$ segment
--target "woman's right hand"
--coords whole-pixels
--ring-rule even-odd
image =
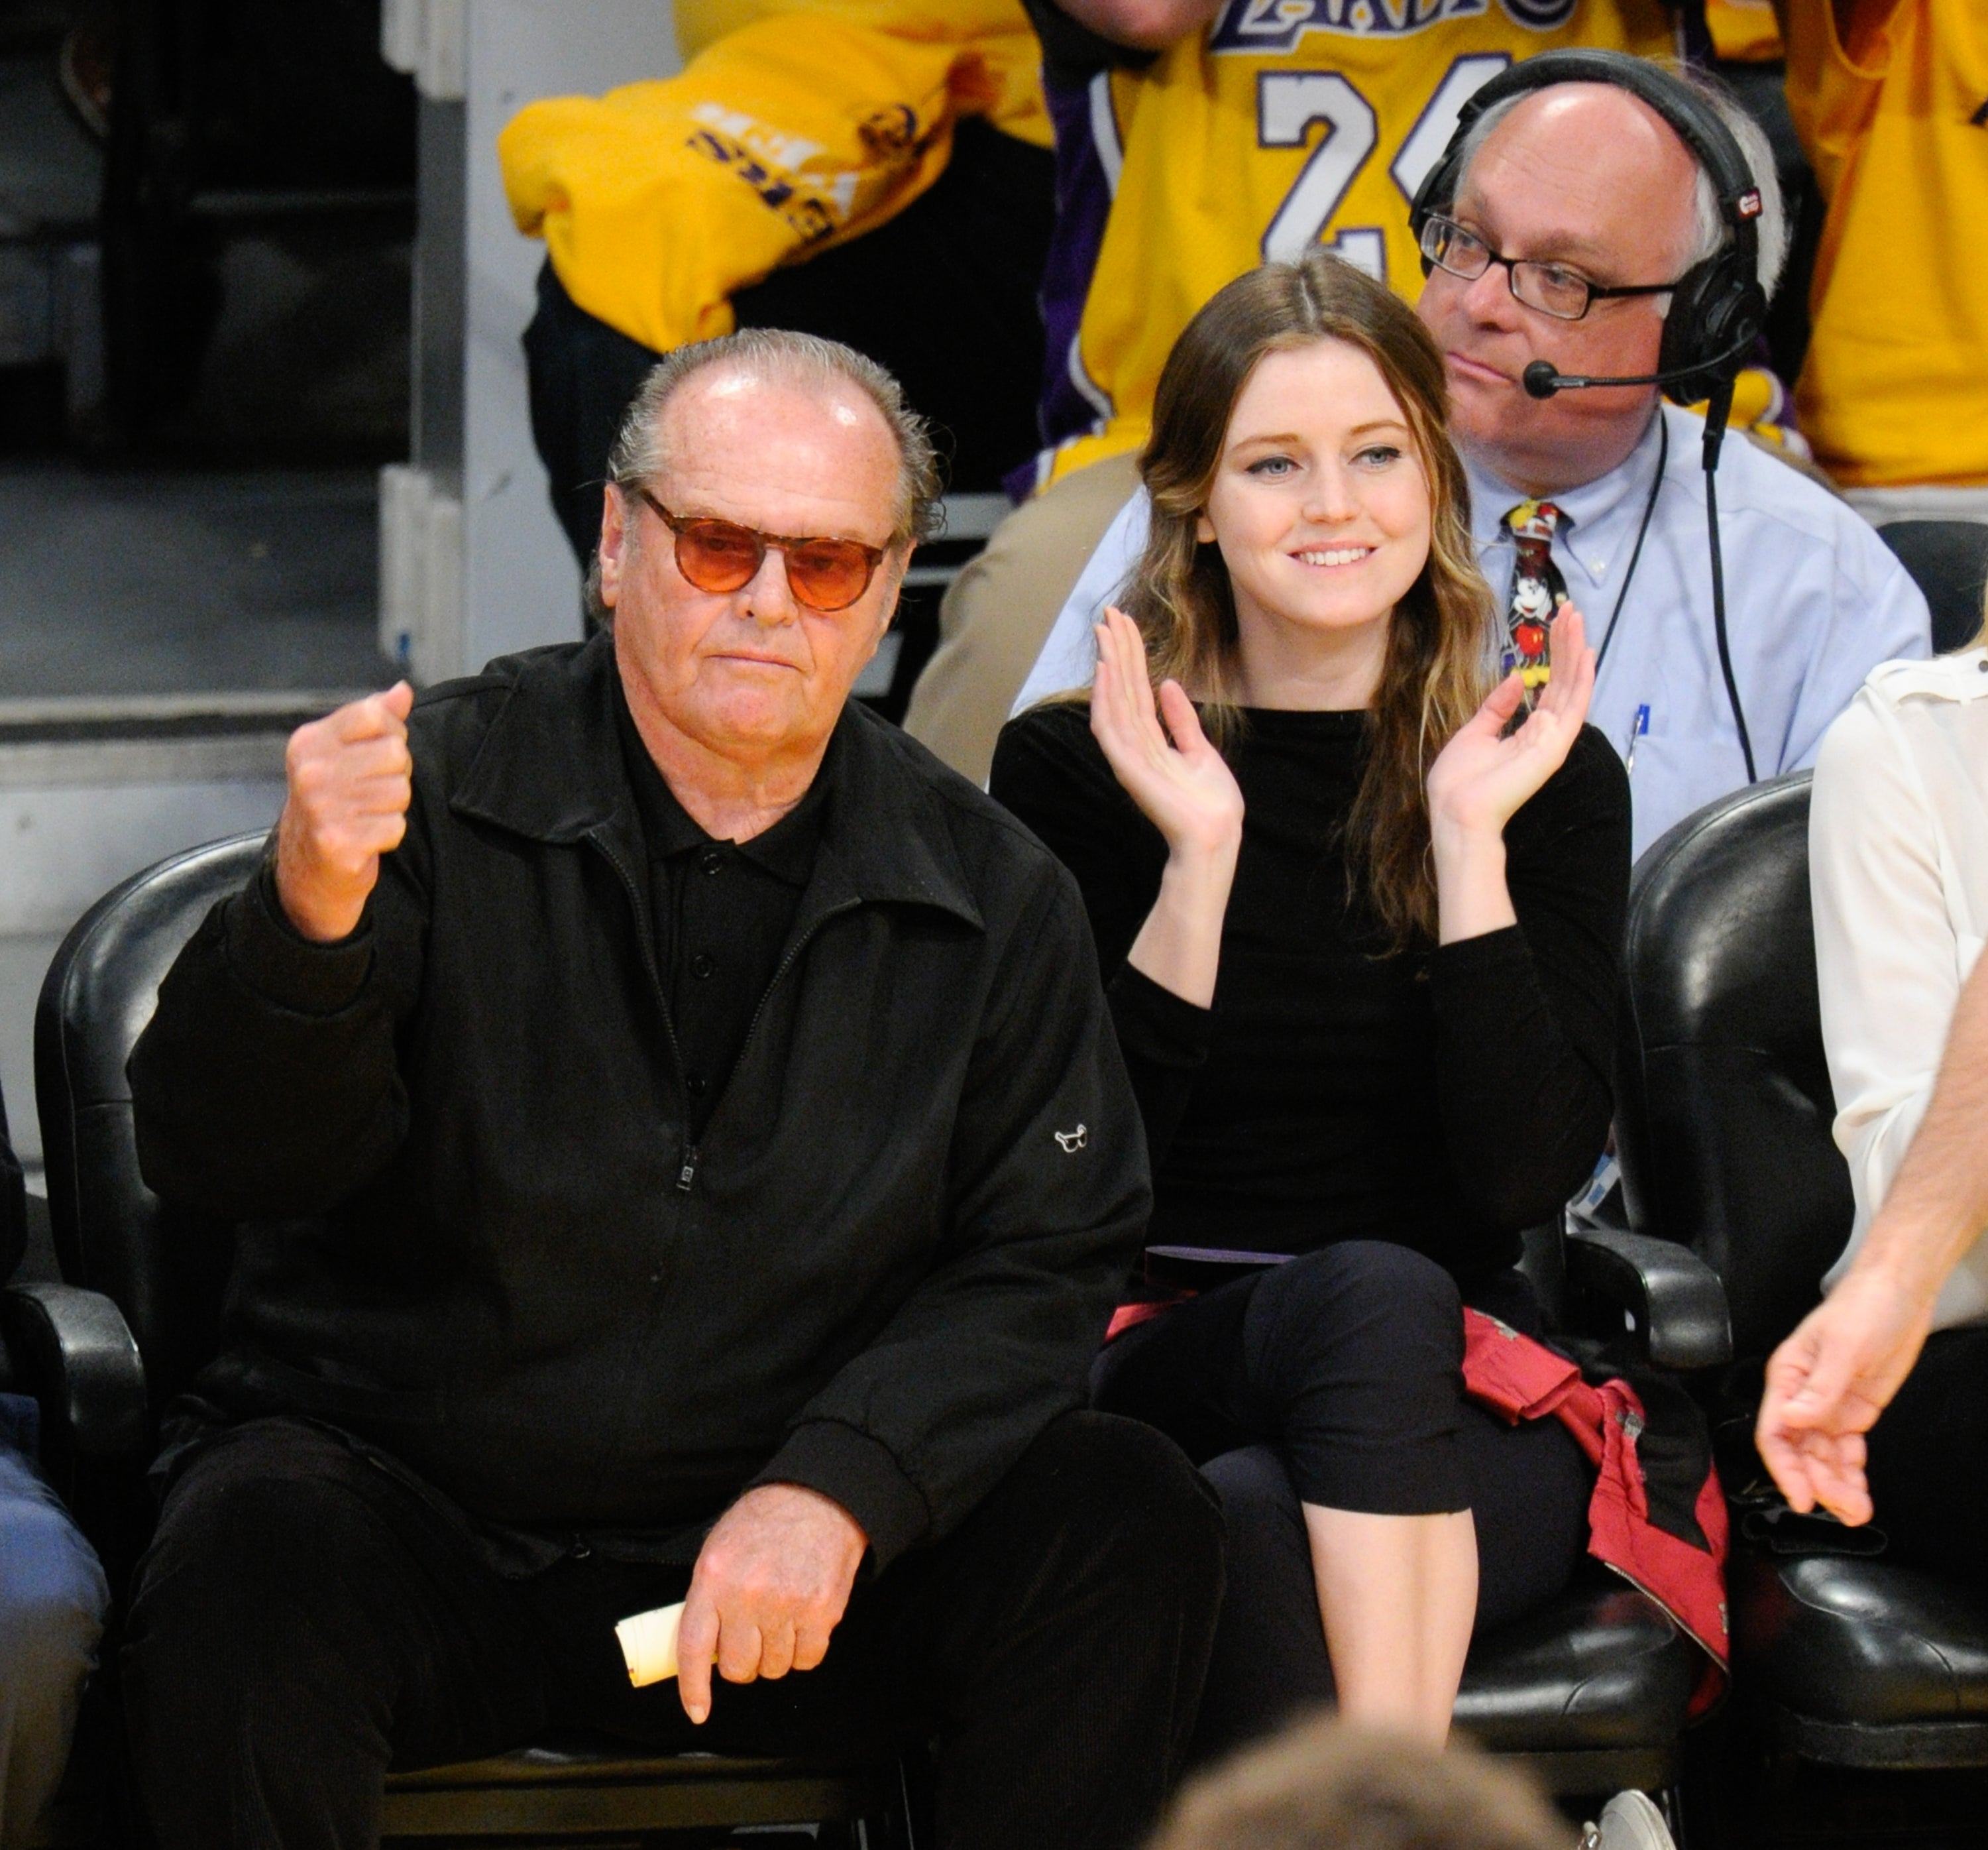
[[[1123,612],[1110,607],[1097,631],[1099,657],[1090,707],[1092,730],[1119,782],[1165,838],[1169,851],[1158,898],[1128,955],[1128,964],[1151,981],[1198,1007],[1212,1006],[1218,972],[1222,925],[1241,844],[1244,801],[1232,772],[1202,732],[1192,704],[1176,681],[1165,681],[1155,700],[1143,644],[1136,627]]]
[[[1090,705],[1091,729],[1121,785],[1163,835],[1172,859],[1232,864],[1241,839],[1244,805],[1242,793],[1226,762],[1203,732],[1192,702],[1178,682],[1169,678],[1155,695],[1150,682],[1145,650],[1137,627],[1122,611],[1110,607],[1096,631],[1098,658]]]

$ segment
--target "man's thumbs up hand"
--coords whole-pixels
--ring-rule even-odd
[[[287,798],[278,827],[276,881],[284,913],[303,936],[319,942],[336,942],[356,930],[379,872],[379,856],[395,848],[403,838],[411,794],[412,762],[405,725],[414,694],[404,681],[297,729],[289,742],[286,754]]]

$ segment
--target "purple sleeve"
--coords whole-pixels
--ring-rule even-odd
[[[1048,447],[1092,428],[1111,412],[1109,401],[1084,377],[1075,350],[1080,323],[1107,222],[1121,161],[1117,126],[1112,112],[1109,70],[1100,70],[1080,85],[1045,73],[1045,92],[1056,134],[1057,220],[1039,299],[1045,329],[1044,374],[1038,414],[1041,435]]]

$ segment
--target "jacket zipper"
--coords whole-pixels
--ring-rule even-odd
[[[861,900],[852,898],[823,912],[788,949],[756,1005],[734,1065],[735,1074],[752,1045],[771,993],[827,923],[861,906]],[[688,1097],[683,1062],[655,959],[652,932],[644,932],[641,952],[664,1023],[680,1089]],[[587,837],[612,865],[627,892],[639,928],[644,920],[639,892],[631,874],[610,846],[595,834]],[[674,1185],[677,1192],[690,1192],[701,1156],[698,1145],[687,1139],[682,1151]]]
[[[807,945],[829,921],[860,905],[860,901],[851,900],[825,912],[811,924],[806,932],[792,945],[774,972],[754,1010],[734,1064],[735,1073],[751,1045],[769,995]],[[691,1189],[700,1155],[698,1145],[691,1142],[685,1149],[674,1185],[679,1192],[688,1192]]]
[[[635,879],[613,847],[594,833],[586,837],[613,867],[627,893],[637,925],[642,959],[658,1004],[680,1091],[688,1101],[688,1087],[681,1050],[655,959],[653,932],[646,928],[645,915]],[[699,1155],[696,1144],[685,1138],[674,1188],[685,1193],[691,1189]]]

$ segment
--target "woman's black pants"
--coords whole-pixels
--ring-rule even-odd
[[[1172,1308],[1111,1344],[1093,1372],[1094,1405],[1149,1421],[1176,1439],[1220,1493],[1229,1537],[1227,1588],[1194,1752],[1203,1758],[1273,1731],[1296,1710],[1330,1699],[1333,1690],[1302,1504],[1403,1516],[1471,1510],[1480,1558],[1477,1629],[1491,1631],[1537,1608],[1565,1587],[1584,1554],[1593,1473],[1571,1436],[1553,1419],[1510,1427],[1464,1397],[1462,1305],[1455,1280],[1435,1263],[1391,1242],[1343,1242],[1224,1285]],[[1509,1273],[1494,1281],[1486,1307],[1516,1327],[1537,1328],[1537,1310],[1523,1280]]]
[[[492,1754],[557,1729],[591,1728],[662,1751],[881,1759],[937,1741],[938,1843],[957,1849],[1131,1850],[1151,1827],[1185,1752],[1212,1634],[1221,1584],[1221,1521],[1215,1500],[1175,1447],[1151,1429],[1087,1412],[1056,1420],[953,1532],[860,1581],[819,1668],[744,1686],[715,1682],[709,1721],[692,1727],[672,1683],[631,1689],[612,1628],[619,1618],[683,1598],[689,1570],[618,1561],[583,1548],[530,1578],[500,1578],[465,1527],[326,1429],[283,1419],[247,1422],[209,1444],[176,1482],[138,1578],[122,1664],[137,1780],[161,1850],[367,1850],[379,1842],[385,1772]]]

